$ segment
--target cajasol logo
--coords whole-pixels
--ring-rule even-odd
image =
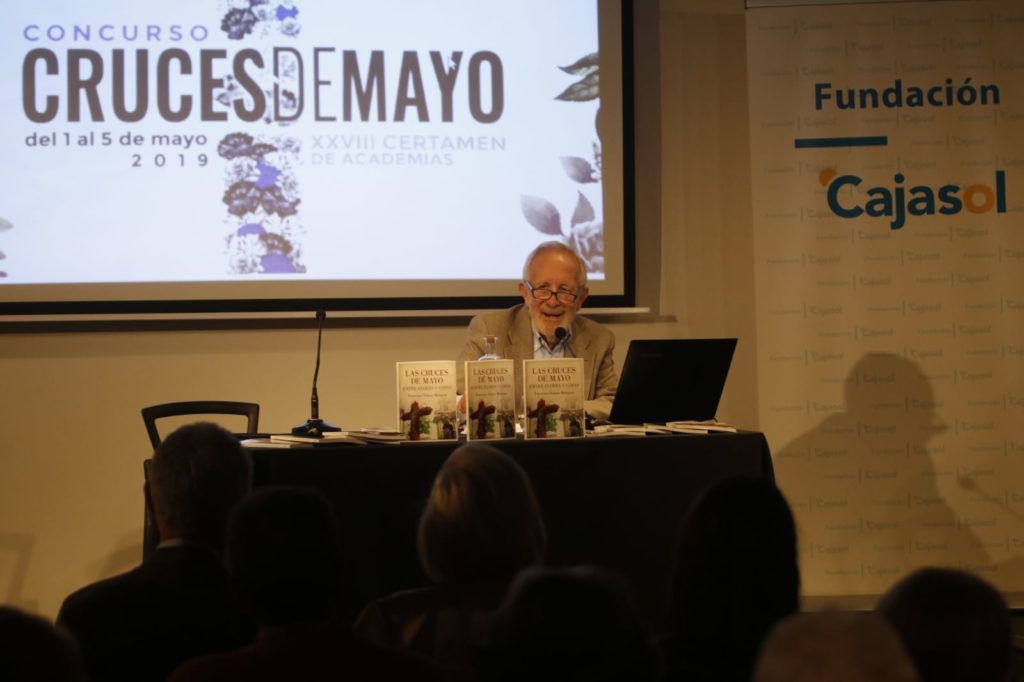
[[[933,187],[926,185],[905,186],[906,179],[903,173],[897,173],[893,176],[891,185],[881,185],[862,190],[857,190],[866,180],[856,175],[839,175],[835,169],[825,168],[819,174],[819,180],[827,189],[827,200],[829,208],[834,214],[842,218],[853,219],[863,215],[889,218],[889,225],[892,230],[898,230],[906,224],[908,216],[956,215],[965,210],[977,214],[988,213],[994,209],[996,213],[1006,213],[1006,193],[1005,172],[1001,170],[996,171],[993,185],[981,184],[971,184],[965,187],[954,184]]]

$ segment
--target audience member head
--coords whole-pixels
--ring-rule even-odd
[[[85,676],[83,663],[78,646],[71,636],[42,618],[9,606],[0,606],[0,680],[7,682],[84,682]]]
[[[232,434],[216,424],[201,422],[184,426],[171,433],[155,450],[149,470],[147,490],[162,540],[179,539],[220,548],[223,544],[224,529],[231,510],[251,489],[252,469],[250,458]]]
[[[513,459],[492,446],[480,443],[467,443],[457,448],[446,460],[434,481],[428,501],[419,521],[418,546],[421,563],[426,573],[436,582],[459,584],[511,579],[517,572],[542,560],[546,545],[546,533],[539,507],[527,475]]]
[[[275,486],[259,489],[242,501],[233,514],[228,529],[226,556],[229,573],[239,599],[262,626],[277,626],[326,621],[336,614],[346,597],[345,570],[338,520],[334,509],[323,494],[312,488]]]
[[[795,614],[784,619],[775,626],[765,641],[754,670],[753,682],[818,682],[825,679],[831,682],[918,682],[918,675],[895,630],[875,613],[825,611],[817,613]]]
[[[177,429],[161,442],[154,453],[148,475],[148,492],[162,540],[179,539],[220,548],[223,544],[224,531],[231,509],[250,491],[252,479],[251,461],[237,439],[225,429],[212,423],[195,423]]]
[[[964,571],[942,568],[924,568],[904,578],[888,590],[877,606],[877,611],[895,627],[920,673],[922,682],[940,682],[969,679],[973,682],[1004,682],[1008,674],[1012,655],[1012,638],[1009,612],[1001,594],[980,578]]]
[[[517,577],[499,610],[494,615],[478,661],[481,681],[497,682],[586,680],[590,682],[643,682],[657,679],[660,673],[660,662],[649,633],[632,598],[626,583],[620,576],[595,567],[582,566],[572,568],[550,569],[534,568],[526,570]]]
[[[700,660],[726,661],[741,678],[749,680],[749,671],[761,641],[775,622],[797,610],[799,602],[799,575],[795,525],[792,513],[784,497],[773,483],[760,479],[733,477],[711,485],[698,497],[682,522],[677,544],[671,599],[674,645],[681,648],[670,655],[701,665]]]
[[[523,279],[519,285],[519,292],[537,330],[550,340],[554,340],[556,327],[569,328],[588,295],[586,264],[572,248],[559,241],[549,241],[541,244],[527,257],[523,270]]]

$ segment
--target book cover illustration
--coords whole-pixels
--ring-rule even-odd
[[[458,424],[456,410],[456,363],[451,361],[396,362],[396,370],[399,430],[406,440],[418,441],[456,440],[458,436]]]
[[[582,437],[585,432],[585,414],[584,361],[579,358],[537,359],[524,360],[523,377],[526,408],[526,423],[525,434],[527,438],[559,438]]]
[[[516,412],[515,405],[514,361],[509,359],[502,360],[470,361],[465,362],[465,395],[467,415],[467,436],[469,440],[489,440],[515,437]]]

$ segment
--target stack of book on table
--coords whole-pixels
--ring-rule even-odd
[[[287,434],[273,434],[266,438],[256,438],[246,439],[242,441],[243,446],[250,448],[278,448],[299,447],[312,445],[321,446],[363,445],[370,443],[399,442],[406,438],[401,432],[389,429],[373,428],[367,428],[348,431],[326,432],[320,438]]]
[[[708,420],[700,420],[668,421],[662,428],[675,433],[704,433],[725,432],[736,433],[738,428],[730,424],[718,421],[714,419]]]
[[[697,434],[703,434],[723,432],[736,432],[737,428],[732,425],[712,419],[699,421],[693,420],[671,421],[664,424],[646,423],[639,425],[631,425],[609,424],[596,426],[593,430],[588,432],[587,436],[639,436],[680,433]]]

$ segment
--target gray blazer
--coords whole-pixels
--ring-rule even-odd
[[[515,360],[516,405],[522,405],[522,360],[533,358],[534,341],[530,313],[522,303],[509,309],[481,314],[472,319],[467,331],[466,341],[457,361],[457,385],[459,393],[464,393],[464,361],[478,359],[483,353],[483,336],[497,335],[497,351],[502,357]],[[587,390],[586,412],[594,418],[603,419],[609,416],[618,381],[613,358],[614,334],[605,327],[578,314],[571,325],[570,356],[584,359],[584,377]]]

